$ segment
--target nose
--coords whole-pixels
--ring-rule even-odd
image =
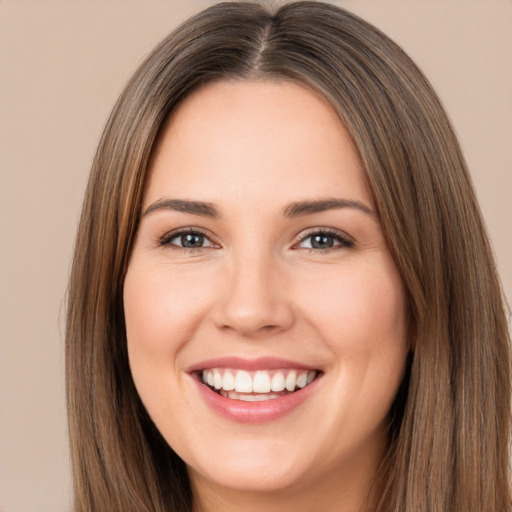
[[[289,329],[294,321],[294,314],[292,304],[288,297],[285,274],[276,262],[270,257],[265,257],[253,254],[249,256],[241,257],[235,262],[231,262],[226,281],[223,286],[214,311],[214,322],[219,329],[236,333],[245,338],[253,338],[277,333]]]

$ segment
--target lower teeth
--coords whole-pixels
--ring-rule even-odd
[[[220,395],[230,399],[255,402],[258,401],[265,401],[281,397],[291,393],[292,392],[266,393],[262,394],[250,393],[239,393],[235,391],[226,391],[221,389],[218,392]]]

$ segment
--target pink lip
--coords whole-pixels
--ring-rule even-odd
[[[197,374],[200,370],[211,368],[235,368],[250,371],[265,369],[317,369],[315,368],[287,360],[273,358],[243,359],[236,357],[227,357],[203,361],[188,368],[188,372],[197,386],[201,397],[214,412],[229,420],[240,423],[263,423],[277,420],[292,412],[307,400],[315,391],[322,374],[307,386],[292,393],[281,397],[259,402],[248,402],[226,398],[215,392],[203,383]]]
[[[190,373],[212,368],[235,368],[249,371],[279,369],[294,369],[313,370],[318,368],[309,366],[293,361],[277,358],[272,358],[266,357],[262,358],[248,359],[237,357],[223,357],[202,361],[187,368],[186,371]]]
[[[195,379],[201,395],[208,405],[218,414],[232,421],[240,423],[262,423],[276,420],[288,414],[298,407],[313,393],[317,383],[317,379],[307,386],[288,395],[266,401],[254,402],[248,402],[226,398],[213,391],[197,379]]]

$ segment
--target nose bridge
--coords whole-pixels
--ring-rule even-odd
[[[271,250],[253,247],[233,254],[228,264],[230,268],[227,277],[228,281],[224,289],[225,290],[217,308],[216,321],[218,327],[233,330],[244,336],[249,337],[264,332],[277,332],[289,327],[293,321],[293,313],[291,305],[287,297],[284,284],[285,277],[277,257]]]

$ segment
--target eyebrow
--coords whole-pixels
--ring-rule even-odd
[[[310,215],[332,209],[349,208],[353,208],[359,210],[375,218],[375,212],[362,202],[356,200],[344,199],[321,199],[323,200],[301,201],[292,203],[285,207],[283,211],[284,216],[288,218],[292,218]]]
[[[215,218],[221,217],[218,209],[211,203],[206,202],[177,199],[162,199],[154,202],[143,212],[143,216],[150,214],[158,210],[170,210],[197,215]]]
[[[283,209],[283,215],[288,218],[293,218],[300,217],[322,212],[327,210],[345,208],[353,208],[371,216],[375,216],[375,213],[366,205],[360,201],[347,199],[320,199],[322,200],[300,201],[291,203]],[[143,217],[159,210],[171,210],[196,215],[214,218],[220,218],[220,211],[214,204],[207,202],[178,199],[160,199],[151,204],[143,213]]]

